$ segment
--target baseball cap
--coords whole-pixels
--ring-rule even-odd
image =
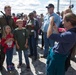
[[[50,8],[53,7],[54,9],[54,5],[52,4],[48,4],[50,5],[46,6],[46,8]]]

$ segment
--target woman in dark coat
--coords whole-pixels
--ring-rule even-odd
[[[58,32],[58,30],[56,26],[57,25],[54,25],[53,21],[54,23],[54,17],[51,18],[51,20],[50,24],[48,28],[47,35],[47,37],[52,39],[58,42],[58,44],[57,44],[52,48],[51,48],[48,60],[47,61],[47,75],[65,75],[65,62],[68,56],[71,51],[71,50],[74,46],[76,42],[76,15],[72,13],[69,13],[65,14],[63,19],[64,27],[66,28],[66,32],[64,32],[60,34],[57,33],[57,34],[52,33],[52,29],[53,29],[57,30],[55,31]]]

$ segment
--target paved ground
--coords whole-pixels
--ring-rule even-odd
[[[13,62],[15,63],[15,67],[16,69],[12,72],[8,73],[10,72],[7,72],[6,67],[6,62],[4,62],[4,68],[2,72],[2,75],[46,75],[46,68],[45,70],[46,64],[46,59],[42,58],[39,57],[43,54],[43,50],[41,50],[38,46],[38,58],[35,62],[33,59],[34,58],[29,58],[30,62],[31,70],[29,71],[26,70],[26,66],[25,61],[23,56],[23,66],[22,64],[21,69],[19,69],[17,68],[18,62],[18,56],[16,52],[16,55],[13,56]],[[71,62],[71,67],[69,67],[69,68],[65,75],[76,75],[76,63],[72,61]],[[40,45],[40,44],[39,43],[39,45]],[[1,74],[0,73],[0,75],[1,75]]]

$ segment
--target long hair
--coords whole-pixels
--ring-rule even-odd
[[[68,22],[68,21],[73,25],[71,26],[76,26],[76,15],[72,13],[68,13],[66,14],[64,19]]]
[[[73,13],[71,9],[69,8],[66,9],[62,12],[65,14],[69,13]]]
[[[6,27],[9,26],[9,27],[11,26],[7,25],[3,27],[3,31],[2,38],[6,38],[7,33],[6,32]],[[10,33],[11,35],[11,32]]]

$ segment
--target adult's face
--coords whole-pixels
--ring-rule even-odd
[[[11,16],[11,8],[7,8],[4,10],[6,15],[9,16]]]
[[[34,15],[32,15],[31,14],[30,19],[33,19],[34,17]]]
[[[48,12],[48,13],[52,14],[54,12],[54,8],[52,6],[51,8],[47,8]]]
[[[38,14],[34,13],[34,17],[37,17],[37,15]]]
[[[71,28],[72,26],[70,21],[67,22],[65,18],[65,15],[63,18],[63,22],[64,26],[66,29],[67,30]]]

